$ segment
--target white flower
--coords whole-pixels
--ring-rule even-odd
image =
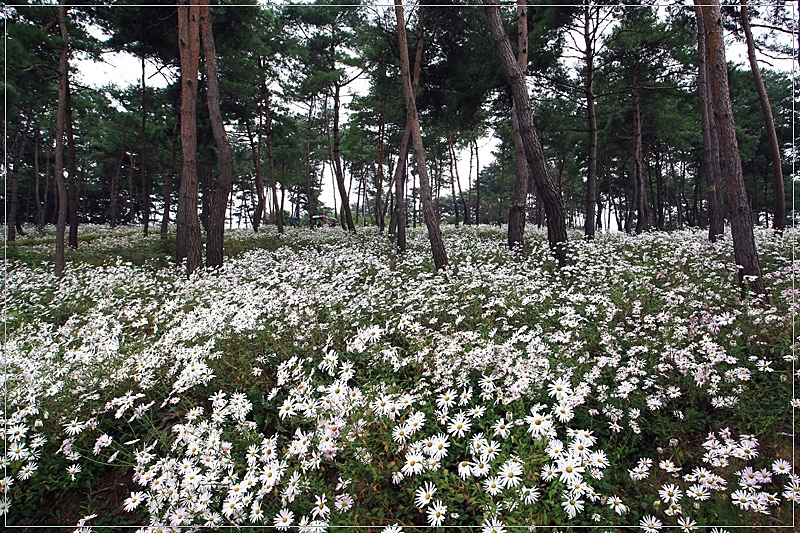
[[[431,527],[437,527],[441,526],[443,522],[447,511],[447,507],[440,500],[436,500],[427,511],[427,516],[428,522]]]
[[[283,507],[274,518],[273,525],[276,529],[283,530],[288,530],[292,524],[294,520],[294,516],[293,512]]]
[[[124,500],[124,510],[129,512],[136,508],[143,501],[144,497],[144,492],[132,492],[130,496]]]

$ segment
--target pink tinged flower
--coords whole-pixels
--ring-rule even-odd
[[[322,494],[321,496],[315,496],[316,502],[312,509],[311,513],[313,517],[320,517],[324,520],[330,512],[330,510],[326,504],[326,495]]]

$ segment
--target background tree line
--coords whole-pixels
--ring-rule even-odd
[[[493,2],[436,2],[387,8],[367,2],[348,8],[323,0],[310,4],[231,7],[199,1],[150,8],[125,0],[106,8],[89,3],[10,2],[5,9],[6,53],[6,232],[10,241],[28,225],[60,224],[68,228],[67,244],[76,248],[78,223],[141,224],[146,235],[155,226],[166,239],[172,223],[178,222],[178,259],[190,258],[189,271],[204,264],[199,252],[201,228],[206,234],[207,266],[220,265],[223,225],[283,225],[318,214],[334,215],[349,232],[366,223],[384,229],[404,247],[404,226],[427,222],[433,243],[439,222],[509,224],[509,246],[519,245],[525,221],[548,226],[552,246],[567,239],[553,223],[582,230],[589,239],[600,229],[634,232],[708,226],[712,240],[740,208],[726,195],[708,90],[712,81],[704,38],[715,31],[703,26],[703,7],[657,7],[640,1],[599,6],[587,0],[566,6],[538,0],[496,11],[498,32],[492,32]],[[787,71],[769,67],[791,58],[792,13],[783,1],[749,7],[742,0],[723,5],[705,18],[724,26],[726,38],[749,48],[749,65],[727,64],[727,79],[750,224],[771,224],[778,232],[785,226],[792,137],[792,81]],[[78,80],[75,60],[123,50],[141,60],[139,85],[90,87]],[[521,75],[523,94],[514,92],[515,67],[502,60],[507,41]],[[320,198],[323,182],[336,190],[334,205],[325,205]],[[491,161],[485,162],[478,147],[495,138]],[[527,99],[532,125],[518,123]],[[469,159],[469,176],[459,175],[458,159]],[[156,84],[145,74],[148,64],[165,83]],[[185,242],[184,224],[190,223],[191,245]],[[536,133],[526,145],[523,133]]]

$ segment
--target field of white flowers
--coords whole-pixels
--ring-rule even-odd
[[[793,323],[798,293],[793,284],[794,229],[779,238],[764,230],[756,235],[771,301],[756,300],[740,291],[729,238],[711,245],[702,231],[602,236],[590,244],[573,235],[570,267],[556,268],[540,231],[530,229],[528,257],[506,251],[504,231],[486,226],[443,229],[451,266],[438,274],[431,266],[424,228],[410,231],[410,251],[399,257],[386,237],[366,229],[355,236],[336,230],[289,229],[286,235],[229,230],[226,239],[244,250],[218,270],[186,278],[180,269],[154,261],[133,264],[113,257],[121,250],[153,245],[159,236],[142,237],[132,229],[83,228],[82,250],[111,259],[107,262],[73,260],[60,283],[52,277],[52,264],[29,258],[52,248],[52,238],[33,231],[16,243],[6,267],[5,338],[3,345],[4,444],[1,512],[9,525],[141,526],[140,531],[190,531],[196,526],[274,526],[277,530],[393,532],[474,527],[487,533],[532,529],[558,531],[592,525],[594,531],[724,530],[740,526],[791,527],[800,492],[800,476],[794,466],[794,390],[798,380]],[[116,503],[102,498],[97,487],[110,488],[109,478],[126,489]]]

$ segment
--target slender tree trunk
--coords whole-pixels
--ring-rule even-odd
[[[44,206],[41,200],[40,184],[39,175],[40,171],[39,164],[39,145],[41,141],[38,127],[35,132],[34,143],[33,178],[34,182],[34,199],[36,206],[36,225],[39,230],[44,229],[44,215],[45,213]]]
[[[634,133],[634,176],[636,187],[636,208],[637,220],[635,232],[638,234],[649,229],[649,205],[643,169],[643,145],[642,122],[639,81],[638,76],[638,70],[634,67],[633,89],[634,111],[633,121]]]
[[[455,189],[456,179],[454,170],[455,166],[454,155],[452,144],[452,135],[449,131],[447,134],[449,167],[450,171],[450,178],[452,195],[455,218],[455,226],[458,227],[460,222],[458,204]]]
[[[398,251],[402,253],[406,250],[407,243],[406,232],[406,206],[405,195],[408,152],[411,136],[411,123],[410,116],[407,111],[403,138],[401,144],[397,164],[393,178],[395,185],[395,202],[393,219],[396,226]],[[424,5],[418,5],[417,48],[416,46],[412,83],[412,89],[415,96],[418,89],[422,56],[424,45]]]
[[[269,164],[270,174],[270,184],[272,192],[272,198],[275,208],[276,213],[275,220],[279,235],[284,233],[283,206],[283,201],[278,209],[277,185],[276,174],[274,162],[273,141],[274,133],[272,127],[272,117],[269,106],[269,100],[267,100],[267,144]]]
[[[200,0],[200,23],[207,75],[208,108],[212,130],[219,153],[219,177],[212,185],[212,207],[208,223],[206,254],[206,265],[210,268],[220,267],[223,263],[223,249],[225,216],[232,185],[233,167],[232,155],[230,145],[225,128],[220,106],[219,78],[210,9],[208,0]]]
[[[257,199],[256,207],[251,221],[254,232],[258,233],[263,218],[266,207],[266,198],[262,173],[261,154],[261,133],[262,125],[259,123],[258,128],[258,132],[254,133],[251,128],[249,122],[246,122],[246,131],[250,145],[254,168]],[[261,121],[261,112],[259,112],[259,122]]]
[[[164,241],[167,237],[170,221],[170,217],[172,194],[172,190],[176,164],[177,162],[177,148],[180,131],[179,125],[177,123],[174,129],[171,147],[169,167],[165,176],[164,187],[164,209],[160,231],[160,238]]]
[[[724,209],[722,177],[720,165],[720,155],[719,138],[713,122],[713,104],[710,89],[705,30],[703,26],[703,13],[701,7],[703,0],[694,0],[694,6],[698,27],[698,90],[700,98],[701,127],[704,143],[704,148],[701,167],[707,183],[708,205],[708,237],[710,242],[715,242],[719,236],[724,233]],[[697,220],[696,206],[699,187],[695,186],[695,206],[693,219]]]
[[[344,177],[341,160],[340,147],[341,136],[339,124],[340,116],[340,86],[337,82],[334,86],[334,105],[333,128],[333,163],[336,180],[341,199],[343,212],[348,231],[352,232],[356,231],[350,207],[348,195],[345,188]]]
[[[774,217],[772,227],[775,232],[782,233],[785,227],[786,211],[786,202],[780,150],[772,110],[763,77],[759,68],[756,56],[756,49],[750,25],[747,4],[747,0],[740,0],[742,22],[747,44],[749,60],[764,117],[767,136],[769,140],[773,174]]]
[[[722,16],[718,0],[706,0],[707,4],[701,7],[706,42],[709,79],[714,111],[714,121],[719,137],[722,175],[726,176],[727,187],[732,216],[731,226],[736,264],[740,266],[739,275],[744,291],[745,281],[749,281],[749,287],[756,294],[767,296],[756,250],[751,212],[744,183],[741,159],[737,141],[728,78],[723,35]]]
[[[447,257],[442,239],[438,220],[433,209],[430,184],[428,178],[425,156],[416,104],[414,90],[411,79],[407,44],[406,40],[404,12],[402,0],[395,0],[395,12],[398,29],[398,37],[400,52],[400,61],[407,115],[410,117],[411,135],[414,150],[417,169],[420,179],[420,191],[422,206],[435,267],[438,271],[447,265]]]
[[[202,250],[200,224],[197,213],[198,209],[197,138],[196,109],[200,45],[199,26],[200,10],[197,4],[188,4],[188,0],[179,0],[178,9],[178,24],[180,52],[182,97],[181,102],[181,133],[183,160],[183,172],[179,190],[177,225],[176,259],[178,263],[186,261],[187,275],[202,267]]]
[[[150,209],[150,198],[146,170],[147,161],[146,140],[146,118],[147,114],[146,101],[146,86],[145,63],[145,57],[143,53],[141,57],[142,81],[142,88],[141,133],[141,160],[140,164],[141,182],[142,214],[143,224],[143,234],[145,237],[149,235]]]
[[[528,163],[533,172],[534,179],[547,215],[548,236],[550,247],[560,266],[566,265],[566,251],[567,235],[562,201],[556,190],[555,185],[547,169],[542,150],[532,118],[531,106],[523,74],[513,54],[508,37],[504,31],[499,9],[496,0],[483,0],[484,8],[496,50],[511,87]]]
[[[28,125],[24,127],[20,126],[15,135],[12,144],[11,156],[9,162],[10,171],[8,173],[8,197],[5,221],[8,241],[15,241],[16,237],[16,222],[19,202],[18,195],[18,178],[19,168],[24,151],[26,132]]]
[[[64,179],[63,153],[64,149],[64,137],[69,77],[68,76],[69,35],[67,30],[66,21],[67,8],[64,4],[64,0],[60,0],[60,4],[58,12],[58,23],[63,43],[59,61],[59,86],[58,107],[56,119],[54,167],[54,178],[58,201],[58,213],[57,217],[54,272],[55,276],[59,278],[63,277],[65,266],[65,238],[68,204],[66,185]]]
[[[476,226],[480,224],[480,203],[481,198],[480,175],[480,170],[478,158],[478,153],[477,142],[473,140],[473,143],[470,143],[470,149],[472,154],[472,149],[474,144],[474,146],[476,175],[475,179],[476,187],[476,203],[475,220]],[[472,162],[472,155],[471,160]]]
[[[68,218],[69,230],[68,243],[70,248],[78,249],[78,201],[79,197],[78,190],[77,169],[72,108],[71,91],[69,81],[69,74],[67,71],[67,87],[65,124],[67,139],[68,200]]]
[[[376,175],[376,182],[375,205],[374,207],[376,220],[379,229],[379,233],[383,233],[385,226],[385,221],[382,208],[383,200],[382,196],[383,192],[384,170],[383,171],[385,124],[383,113],[381,113],[379,117],[378,147]]]

